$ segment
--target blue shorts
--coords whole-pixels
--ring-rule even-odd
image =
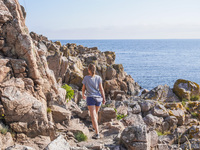
[[[89,106],[93,106],[93,105],[97,106],[101,106],[101,103],[103,102],[98,102],[94,99],[96,98],[91,97],[87,97],[87,105]]]

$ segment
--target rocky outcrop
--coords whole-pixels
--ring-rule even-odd
[[[194,82],[193,82],[186,80],[180,79],[175,82],[173,90],[176,95],[182,100],[184,99],[189,100],[200,100],[200,89],[198,84]]]
[[[46,57],[47,55],[47,49],[44,43],[38,41],[41,40],[48,40],[45,38],[41,37],[37,39],[37,35],[31,34],[36,40],[32,39],[29,33],[28,29],[25,24],[25,13],[23,9],[16,0],[4,0],[0,2],[0,75],[0,104],[1,108],[0,115],[4,116],[6,124],[10,125],[11,129],[18,133],[24,133],[29,136],[34,137],[38,135],[51,135],[54,129],[52,120],[48,119],[47,109],[48,105],[54,104],[61,105],[65,105],[65,90],[58,87],[56,79],[53,72],[49,69]],[[62,63],[63,67],[61,68],[59,73],[65,72],[65,65],[67,64]]]
[[[127,149],[142,150],[158,149],[159,150],[167,149],[190,148],[187,144],[192,143],[192,149],[199,149],[200,138],[199,115],[200,106],[199,97],[199,85],[193,82],[185,80],[177,80],[172,91],[168,85],[160,85],[150,91],[144,90],[136,83],[132,77],[125,72],[122,64],[115,64],[115,53],[110,51],[102,52],[96,47],[89,48],[81,45],[71,44],[62,45],[60,41],[52,42],[47,37],[31,32],[30,35],[25,23],[25,18],[26,14],[23,7],[20,6],[17,0],[2,0],[0,3],[0,126],[2,123],[0,134],[0,144],[2,149],[68,149],[72,150],[85,149],[126,149],[122,147],[125,145]],[[81,90],[83,77],[88,74],[87,67],[89,63],[94,63],[97,69],[96,73],[102,77],[107,101],[100,110],[99,115],[99,121],[100,135],[103,139],[95,140],[91,140],[92,133],[88,129],[90,118],[85,101],[81,99]],[[60,87],[64,84],[69,84],[75,91],[74,100],[66,102],[66,91]],[[78,142],[75,135],[77,132],[85,135],[90,139],[86,142]]]

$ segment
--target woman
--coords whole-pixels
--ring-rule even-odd
[[[92,138],[97,139],[101,138],[100,137],[99,135],[98,122],[98,112],[100,108],[102,101],[104,105],[105,103],[105,97],[104,90],[102,84],[102,78],[99,76],[95,74],[96,70],[96,69],[95,65],[89,63],[88,70],[89,75],[84,77],[83,82],[82,80],[83,85],[82,90],[82,97],[87,100],[87,104],[88,108],[89,109],[92,122],[93,128],[94,128],[96,133]],[[86,97],[85,94],[85,90],[86,92]],[[103,97],[103,102],[102,100]],[[87,96],[87,99],[86,98]]]

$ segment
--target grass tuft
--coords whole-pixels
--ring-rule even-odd
[[[80,131],[79,131],[74,134],[75,138],[78,142],[85,141],[88,139],[86,135],[84,133]]]

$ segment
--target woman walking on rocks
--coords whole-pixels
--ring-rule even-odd
[[[88,108],[89,109],[92,122],[93,128],[94,128],[96,133],[92,138],[97,139],[99,139],[100,138],[98,126],[98,112],[100,108],[102,101],[104,105],[105,103],[105,97],[104,90],[102,84],[102,78],[99,76],[95,74],[96,70],[96,68],[94,64],[89,64],[88,69],[89,75],[85,76],[82,82],[83,84],[82,91],[82,95],[83,99],[86,99]],[[86,90],[86,94],[85,96],[85,92]]]

